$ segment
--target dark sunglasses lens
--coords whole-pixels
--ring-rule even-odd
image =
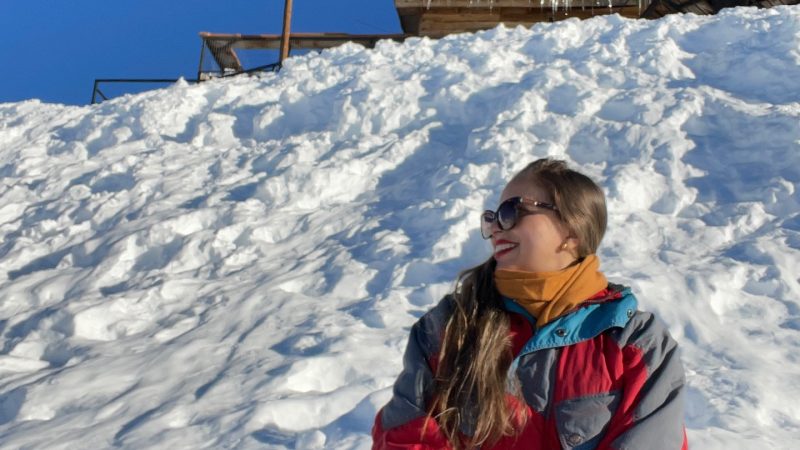
[[[492,234],[492,228],[495,221],[495,212],[486,210],[481,216],[481,233],[483,238],[487,239],[491,238]]]
[[[502,230],[508,230],[514,227],[517,219],[517,202],[513,198],[502,203],[498,208],[497,212],[499,225]]]

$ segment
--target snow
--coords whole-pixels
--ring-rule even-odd
[[[609,279],[632,286],[644,309],[657,313],[680,343],[688,381],[687,429],[692,449],[797,448],[800,443],[800,156],[800,7],[780,7],[764,10],[737,8],[712,16],[677,15],[650,22],[608,16],[446,37],[381,43],[372,51],[353,45],[288,60],[281,73],[174,86],[85,107],[44,104],[34,100],[0,106],[0,448],[91,448],[369,448],[372,418],[389,397],[410,325],[452,287],[456,274],[490,255],[477,227],[478,212],[495,204],[507,178],[530,161],[543,155],[564,158],[602,183],[609,200],[609,230],[599,253]]]

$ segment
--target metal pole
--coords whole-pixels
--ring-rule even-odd
[[[93,91],[92,95],[91,104],[95,104],[96,95],[97,91],[97,87],[98,81],[96,80],[95,79],[93,87]]]
[[[292,7],[293,0],[285,0],[284,18],[283,27],[283,31],[281,40],[281,44],[280,57],[279,62],[282,63],[284,59],[288,58],[289,54],[290,32],[291,25]]]
[[[201,50],[197,75],[197,80],[203,81],[202,80],[203,67],[206,44],[206,43],[205,39],[201,37]]]

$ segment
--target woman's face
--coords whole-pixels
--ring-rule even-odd
[[[578,239],[570,236],[567,228],[560,220],[557,212],[547,209],[525,205],[521,207],[533,213],[520,215],[514,227],[509,230],[500,230],[495,222],[493,228],[492,241],[497,268],[534,272],[549,272],[564,269],[576,260],[575,253]],[[502,193],[500,203],[515,196],[552,204],[553,200],[545,191],[528,181],[514,180],[508,184]]]

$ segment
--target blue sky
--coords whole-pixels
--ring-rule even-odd
[[[201,43],[198,33],[202,31],[225,33],[281,33],[284,0],[0,0],[0,57],[0,103],[37,98],[51,103],[87,104],[91,98],[94,78],[196,78]],[[294,0],[292,32],[397,33],[401,31],[393,0]],[[110,86],[103,91],[108,95],[117,95],[120,88]],[[125,86],[127,92],[135,87]]]

